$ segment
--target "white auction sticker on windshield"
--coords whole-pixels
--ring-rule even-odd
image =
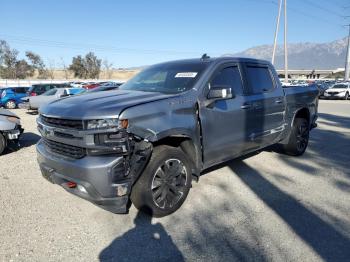
[[[176,78],[195,78],[197,74],[197,72],[180,72],[176,74],[175,77]]]

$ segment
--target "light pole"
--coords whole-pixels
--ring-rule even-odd
[[[278,3],[278,14],[276,24],[276,28],[274,38],[274,44],[273,48],[272,59],[271,63],[274,65],[275,60],[275,56],[277,45],[278,32],[279,30],[280,20],[282,4],[282,0],[279,0]]]
[[[287,85],[288,81],[288,57],[287,40],[287,0],[284,0],[284,56],[285,68],[284,67],[285,74],[285,82]]]
[[[347,51],[345,67],[345,72],[344,79],[345,81],[349,81],[350,65],[350,24],[348,24],[347,27],[349,27],[348,42],[347,47]]]

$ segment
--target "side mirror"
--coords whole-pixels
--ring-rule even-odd
[[[227,99],[234,98],[235,96],[235,95],[231,88],[226,86],[212,86],[209,91],[208,95],[208,99]]]

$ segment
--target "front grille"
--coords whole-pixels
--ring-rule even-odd
[[[328,92],[328,94],[333,95],[335,95],[339,93],[340,92]]]
[[[75,120],[65,119],[56,118],[48,117],[41,115],[41,120],[45,123],[52,126],[64,128],[69,128],[81,130],[83,129],[83,121],[79,120]]]
[[[47,149],[55,153],[72,158],[78,159],[83,158],[86,154],[86,150],[83,148],[65,144],[50,140],[46,139],[43,139],[43,141]]]
[[[54,135],[57,137],[65,138],[70,139],[82,140],[84,138],[82,137],[76,137],[73,135],[60,132],[56,131],[54,131]]]

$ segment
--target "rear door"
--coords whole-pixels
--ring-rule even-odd
[[[244,87],[241,75],[241,70],[238,64],[234,63],[229,63],[221,66],[216,70],[206,86],[204,93],[206,98],[211,87],[218,86],[226,86],[231,88],[235,94],[234,98],[222,100],[212,100],[205,98],[200,107],[200,115],[202,130],[204,159],[205,167],[208,167],[213,165],[230,159],[238,155],[244,150],[245,130],[245,121],[241,107],[244,102]]]
[[[269,64],[246,63],[244,68],[246,78],[248,83],[249,91],[248,102],[253,108],[255,112],[254,120],[252,119],[249,124],[250,128],[250,140],[257,148],[274,143],[285,127],[284,125],[285,107],[285,98],[284,93],[277,78],[274,74],[272,69]]]

